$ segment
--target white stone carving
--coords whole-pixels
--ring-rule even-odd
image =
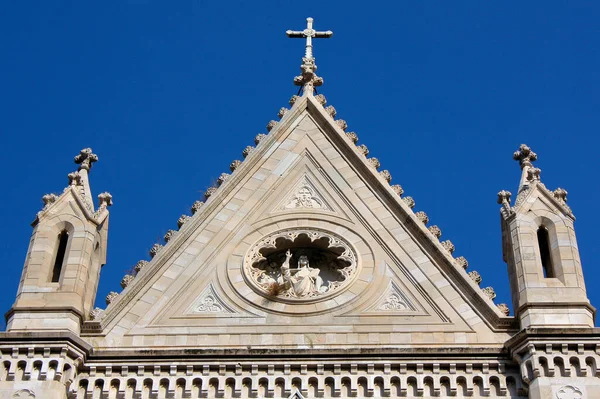
[[[411,312],[417,310],[408,299],[406,296],[394,282],[390,282],[390,283],[384,295],[381,297],[373,308],[372,307],[373,311],[382,312],[404,312],[408,311]]]
[[[346,132],[346,136],[355,144],[359,141],[357,134],[354,132]]]
[[[283,209],[309,208],[318,209],[328,209],[323,200],[316,195],[316,190],[307,183],[300,186],[294,196],[284,205]]]
[[[466,270],[468,266],[468,262],[466,258],[462,256],[455,258],[456,262],[464,269]]]
[[[199,200],[194,202],[191,208],[191,211],[192,215],[193,215],[199,211],[200,209],[204,204],[204,202]]]
[[[334,107],[330,105],[325,108],[325,110],[333,119],[337,115],[337,111],[336,111],[335,107]]]
[[[356,253],[345,240],[333,233],[315,229],[305,229],[299,228],[280,231],[263,238],[252,247],[246,257],[244,273],[248,283],[270,299],[281,298],[293,300],[304,300],[322,296],[335,291],[348,284],[357,271]]]
[[[288,249],[286,253],[286,259],[281,267],[281,273],[282,281],[290,286],[294,296],[299,298],[317,295],[327,292],[328,287],[323,285],[323,280],[320,276],[320,269],[310,267],[308,257],[305,255],[301,255],[298,260],[298,267],[293,275],[290,266],[290,261],[292,257],[292,252]]]
[[[323,106],[325,106],[327,103],[326,97],[322,94],[319,94],[314,97],[317,102],[321,104]]]
[[[151,248],[149,252],[149,254],[153,259],[163,248],[163,246],[161,244],[155,243]]]
[[[389,183],[391,182],[392,178],[391,173],[387,170],[382,170],[384,171],[380,171],[379,173],[382,178]]]
[[[427,224],[429,221],[429,219],[427,215],[424,211],[418,211],[420,212],[416,212],[415,215],[422,223]]]
[[[273,120],[272,120],[267,124],[266,128],[269,133],[278,123],[277,121]]]
[[[90,315],[91,320],[97,321],[101,319],[104,313],[104,310],[98,307],[97,307],[90,311],[89,317]]]
[[[79,165],[79,170],[84,169],[89,171],[91,168],[93,163],[98,161],[98,156],[92,152],[92,148],[86,148],[81,150],[79,155],[75,156],[74,162]]]
[[[407,196],[403,198],[402,199],[409,208],[414,208],[415,204],[415,202],[413,198],[409,196]]]
[[[121,281],[120,286],[124,289],[134,280],[134,276],[129,274],[126,274]]]
[[[204,194],[205,198],[209,198],[217,191],[217,187],[213,186],[212,186],[208,188],[207,189]]]
[[[177,222],[178,228],[181,228],[190,218],[190,216],[184,214],[180,216]]]
[[[34,392],[28,389],[23,389],[16,391],[12,396],[13,399],[35,399],[36,396],[35,396]]]
[[[169,229],[171,230],[168,230],[166,234],[165,234],[163,238],[166,243],[168,243],[177,233],[177,231],[175,230]]]
[[[497,305],[497,307],[500,311],[502,313],[506,316],[509,316],[510,312],[510,310],[508,306],[504,303],[501,303]]]
[[[260,133],[256,135],[254,141],[257,146],[262,140],[264,140],[267,136],[267,135],[263,133]]]
[[[116,292],[112,291],[106,296],[105,301],[107,305],[109,305],[120,295]]]
[[[447,251],[451,254],[455,251],[455,247],[453,243],[449,240],[444,240],[446,241],[441,242],[441,244],[444,248]]]
[[[137,263],[134,267],[134,268],[137,274],[138,273],[148,264],[148,261],[144,260],[141,260],[137,262]]]
[[[316,209],[329,211],[332,210],[330,206],[319,192],[311,181],[305,174],[294,186],[283,202],[278,206],[278,210],[302,209]]]
[[[230,165],[230,170],[233,172],[241,165],[242,161],[238,160],[234,160]]]
[[[515,151],[513,155],[513,159],[519,161],[521,169],[522,169],[526,166],[532,167],[532,162],[537,160],[537,154],[531,150],[532,149],[525,144],[520,144],[519,150]]]
[[[562,387],[556,392],[556,398],[559,399],[582,399],[583,395],[582,391],[578,388],[571,385],[567,385]]]
[[[302,74],[294,78],[294,84],[298,86],[304,86],[305,90],[312,94],[314,87],[322,85],[323,79],[316,75],[316,66],[312,51],[312,38],[328,38],[333,35],[333,31],[317,31],[312,27],[313,23],[313,18],[307,18],[307,28],[302,31],[294,31],[290,30],[286,31],[286,35],[291,38],[305,38],[306,40],[305,53],[301,67]]]
[[[190,313],[211,314],[226,314],[237,313],[226,305],[223,300],[219,297],[211,284],[209,284],[202,292],[191,308]]]
[[[428,229],[435,237],[439,239],[440,238],[442,234],[441,230],[437,225],[433,225],[433,226],[428,227]]]
[[[338,126],[339,127],[345,132],[348,126],[348,125],[346,121],[342,119],[337,119],[339,120],[335,120],[335,122]]]
[[[279,119],[282,119],[285,114],[290,110],[284,107],[283,107],[279,109],[278,115]]]
[[[400,184],[395,184],[390,186],[395,193],[400,197],[404,194],[404,191]]]
[[[242,153],[243,157],[246,158],[254,149],[254,147],[252,146],[249,146],[245,147]]]

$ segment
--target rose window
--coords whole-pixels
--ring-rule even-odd
[[[247,256],[244,271],[251,284],[267,297],[293,300],[319,298],[330,294],[347,285],[356,273],[357,267],[356,255],[350,244],[340,237],[332,233],[314,229],[291,229],[274,233],[261,240],[252,247]]]

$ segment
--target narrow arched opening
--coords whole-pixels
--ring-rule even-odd
[[[554,278],[555,276],[551,253],[549,233],[547,228],[543,225],[538,228],[537,235],[538,243],[541,259],[542,268],[544,276],[544,278]]]
[[[69,234],[67,230],[64,230],[59,233],[57,240],[58,242],[58,246],[57,250],[51,278],[51,282],[59,282],[62,270],[67,248],[69,238]]]

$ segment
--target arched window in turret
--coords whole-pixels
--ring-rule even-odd
[[[59,282],[66,252],[68,242],[69,238],[69,234],[67,230],[63,230],[58,236],[58,246],[55,259],[54,266],[53,266],[51,282]]]
[[[538,228],[537,233],[538,244],[540,253],[543,273],[545,278],[551,278],[555,277],[554,269],[552,261],[551,251],[550,246],[550,242],[548,229],[543,225]]]

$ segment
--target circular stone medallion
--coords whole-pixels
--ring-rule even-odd
[[[246,281],[259,294],[272,300],[290,303],[320,301],[337,294],[347,287],[357,274],[358,269],[356,252],[347,241],[332,232],[311,228],[294,228],[275,232],[263,238],[253,245],[246,255],[243,270]]]

